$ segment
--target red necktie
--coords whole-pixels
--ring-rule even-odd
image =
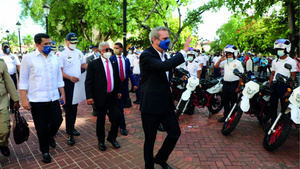
[[[120,55],[119,59],[120,69],[120,79],[122,83],[125,79],[125,76],[123,66],[122,59]]]
[[[112,84],[110,71],[109,66],[108,59],[106,59],[106,68],[107,72],[106,70],[107,84],[107,92],[110,93],[112,89]]]

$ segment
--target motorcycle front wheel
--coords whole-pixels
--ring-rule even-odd
[[[223,135],[229,135],[236,127],[239,122],[241,117],[243,113],[243,111],[238,107],[240,106],[236,106],[231,115],[229,120],[226,122],[225,120],[223,127],[221,131]]]
[[[218,94],[214,94],[213,98],[211,99],[211,103],[209,104],[208,109],[212,114],[215,114],[219,112],[223,107],[221,100],[221,93],[216,93]]]
[[[283,114],[278,122],[274,128],[275,131],[271,134],[269,136],[268,131],[271,129],[267,130],[267,131],[264,138],[263,143],[264,148],[269,151],[273,151],[282,145],[286,140],[290,131],[291,127],[289,114]]]

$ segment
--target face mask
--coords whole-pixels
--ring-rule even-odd
[[[107,52],[103,54],[103,56],[105,59],[109,59],[111,57],[112,53],[111,52]]]
[[[48,55],[51,51],[51,46],[44,46],[43,50],[41,51],[45,54]]]
[[[98,52],[95,53],[95,54],[98,59],[100,57],[100,53]]]
[[[189,61],[193,61],[193,57],[192,56],[188,56],[187,59]]]
[[[70,49],[74,50],[76,48],[77,44],[70,44],[69,47]]]
[[[284,50],[278,50],[277,53],[278,56],[281,57],[285,55],[285,54]]]
[[[227,60],[229,63],[233,61],[235,59],[233,58],[227,58]]]
[[[170,40],[168,39],[164,41],[160,41],[159,46],[161,49],[166,50],[168,49],[170,42]]]
[[[129,54],[132,54],[132,51],[129,51]]]
[[[4,51],[4,53],[9,54],[10,52],[10,48],[5,48]]]
[[[114,52],[116,55],[120,55],[121,53],[120,49],[114,49]]]

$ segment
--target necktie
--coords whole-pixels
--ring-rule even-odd
[[[122,83],[125,79],[125,76],[123,66],[122,59],[120,55],[119,59],[120,69],[120,79]]]
[[[106,59],[106,68],[107,72],[106,70],[107,84],[107,92],[110,93],[112,89],[112,84],[110,72],[109,66],[108,59]]]

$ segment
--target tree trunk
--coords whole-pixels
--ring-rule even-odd
[[[290,31],[289,38],[291,42],[291,47],[290,56],[293,58],[295,54],[295,49],[297,45],[299,40],[299,36],[297,36],[296,28],[295,23],[295,12],[294,5],[292,0],[287,0],[286,3],[287,10],[288,22],[288,27]]]

